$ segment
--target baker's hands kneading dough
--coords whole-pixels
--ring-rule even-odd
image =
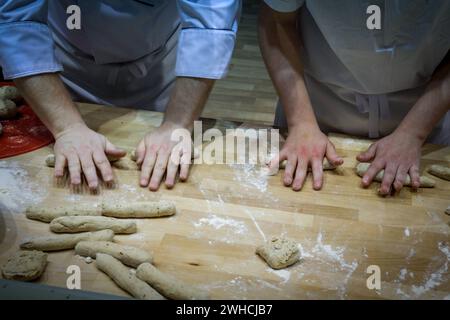
[[[139,144],[136,150],[136,163],[141,166],[141,171],[140,184],[143,188],[148,186],[151,191],[157,191],[166,172],[165,184],[169,189],[175,185],[175,181],[178,170],[180,171],[179,177],[181,181],[185,181],[188,177],[189,169],[191,162],[191,143],[190,134],[188,130],[178,125],[168,122],[164,122],[159,128],[152,132],[147,134]],[[189,134],[189,141],[184,141],[181,145],[180,141],[172,140],[172,134],[176,129],[180,129]]]
[[[55,158],[55,177],[62,177],[64,173],[64,169],[67,165],[70,175],[71,184],[76,186],[81,184],[81,173],[83,173],[90,189],[95,190],[98,186],[97,167],[101,173],[102,179],[107,183],[113,182],[113,174],[110,163],[106,155],[119,158],[126,155],[125,151],[119,149],[111,143],[102,135],[90,129],[85,124],[79,123],[71,126],[55,135],[55,143],[54,148]]]
[[[414,189],[420,188],[420,176],[419,171],[421,152],[421,147],[424,141],[416,137],[412,134],[404,131],[394,131],[393,133],[381,139],[370,146],[368,150],[358,155],[357,160],[361,162],[372,162],[362,179],[362,186],[367,187],[370,185],[377,173],[384,169],[384,176],[379,191],[380,195],[385,195],[390,194],[393,186],[396,191],[400,191],[404,184],[408,173],[411,178],[411,184]]]
[[[338,166],[343,163],[343,159],[337,155],[335,147],[325,134],[324,135],[316,125],[310,126],[301,124],[301,126],[290,128],[289,135],[278,156],[273,158],[269,165],[270,171],[282,161],[287,160],[283,181],[286,186],[292,186],[293,191],[298,191],[302,189],[305,180],[308,172],[308,167],[311,167],[313,175],[313,186],[315,190],[321,189],[323,178],[323,160],[325,156],[328,160],[328,162],[334,166]]]

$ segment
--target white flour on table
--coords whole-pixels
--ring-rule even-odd
[[[47,191],[40,183],[32,181],[27,171],[15,161],[0,161],[0,203],[3,210],[7,210],[16,213],[23,213],[28,206],[41,202],[45,198]]]

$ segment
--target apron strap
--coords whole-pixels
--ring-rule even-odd
[[[355,99],[357,110],[361,113],[369,113],[369,125],[368,132],[369,138],[380,138],[380,120],[384,119],[388,119],[390,116],[390,110],[388,100],[386,95],[366,95],[358,93],[355,93]]]

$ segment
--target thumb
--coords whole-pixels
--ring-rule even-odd
[[[337,153],[334,146],[331,142],[328,142],[326,148],[326,153],[325,155],[328,160],[328,162],[334,166],[338,166],[343,164],[343,160]]]
[[[117,147],[107,140],[106,139],[105,153],[107,156],[111,156],[115,158],[120,158],[126,155],[126,151]]]
[[[361,162],[369,162],[375,157],[376,151],[376,143],[373,143],[369,148],[369,149],[364,152],[360,153],[357,157],[357,160]]]

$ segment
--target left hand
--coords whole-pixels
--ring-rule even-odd
[[[178,125],[170,123],[163,123],[160,127],[153,132],[147,134],[140,142],[136,150],[137,164],[141,166],[141,171],[140,184],[143,188],[148,186],[151,191],[157,191],[165,174],[166,174],[165,185],[170,189],[175,185],[175,181],[178,170],[180,171],[179,179],[184,182],[187,179],[191,162],[191,141],[189,133],[189,141],[181,143],[177,141],[172,141],[172,135],[173,131],[179,129],[188,130]]]
[[[396,191],[400,191],[404,184],[407,174],[411,177],[412,188],[417,189],[420,185],[420,178],[419,169],[421,153],[421,147],[424,141],[420,139],[410,132],[400,131],[395,131],[371,145],[368,150],[358,155],[357,160],[361,162],[371,162],[370,167],[362,179],[362,186],[368,187],[378,172],[384,169],[384,177],[378,192],[382,195],[386,195],[391,193],[392,185]]]

